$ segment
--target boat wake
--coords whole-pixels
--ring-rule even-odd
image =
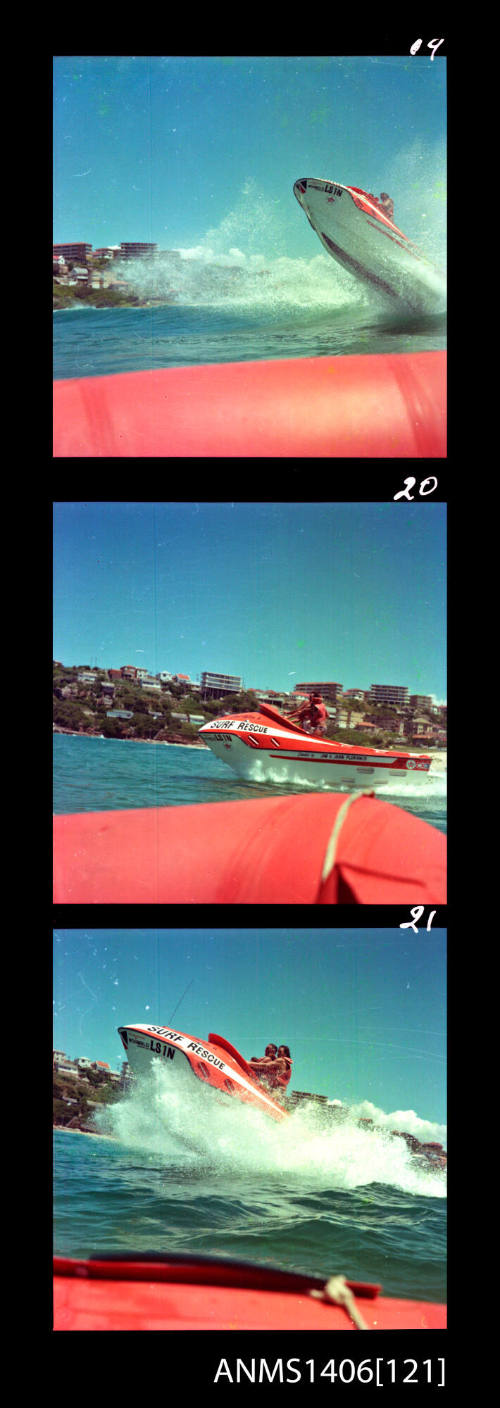
[[[445,1173],[416,1165],[404,1140],[391,1135],[391,1129],[405,1130],[422,1140],[444,1140],[444,1127],[422,1119],[413,1111],[386,1113],[365,1102],[343,1113],[342,1120],[333,1122],[328,1108],[309,1103],[292,1110],[290,1118],[277,1126],[256,1107],[229,1100],[206,1088],[173,1089],[165,1070],[155,1061],[148,1076],[136,1082],[124,1099],[95,1113],[96,1132],[110,1135],[128,1149],[136,1150],[169,1176],[174,1169],[191,1169],[194,1177],[209,1171],[252,1178],[277,1175],[312,1187],[351,1190],[374,1183],[392,1186],[408,1194],[442,1198],[446,1196]],[[358,1119],[370,1117],[374,1122],[370,1129],[358,1126]]]
[[[369,777],[364,784],[363,779],[356,781],[335,781],[330,784],[320,778],[315,779],[314,792],[352,793],[359,790],[376,791],[376,795],[382,800],[402,798],[406,800],[417,799],[423,801],[445,800],[447,795],[446,774],[426,775],[415,775],[410,781],[402,781],[395,778],[380,780]],[[260,790],[256,795],[263,795],[262,789],[271,788],[274,794],[278,792],[302,791],[311,793],[311,782],[298,774],[295,778],[292,774],[284,781],[282,773],[267,763],[259,768],[259,761],[255,760],[252,777],[247,779],[238,779],[241,787],[256,785]]]

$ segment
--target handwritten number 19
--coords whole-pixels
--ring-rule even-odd
[[[432,49],[431,62],[434,58],[437,50],[444,41],[443,39],[434,39],[428,42],[427,47]],[[410,54],[415,55],[421,47],[423,41],[419,39],[410,47]]]

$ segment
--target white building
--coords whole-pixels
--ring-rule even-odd
[[[383,704],[404,706],[408,701],[408,687],[404,686],[386,685],[382,685],[372,684],[369,693],[369,702],[376,704]]]
[[[141,688],[157,691],[159,694],[161,691],[161,685],[155,677],[147,675],[141,678],[140,681]]]
[[[204,671],[201,675],[201,693],[205,696],[220,697],[231,692],[240,692],[243,688],[243,679],[239,677],[212,672]]]

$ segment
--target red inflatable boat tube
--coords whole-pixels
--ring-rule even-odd
[[[165,1261],[130,1257],[119,1261],[100,1259],[86,1261],[55,1257],[54,1262],[54,1331],[105,1330],[264,1330],[441,1329],[446,1327],[446,1305],[378,1296],[380,1287],[345,1282],[347,1293],[338,1305],[330,1297],[339,1291],[334,1283],[311,1277],[269,1271],[264,1267],[208,1267],[205,1260]]]
[[[368,794],[312,794],[242,801],[55,816],[54,821],[54,902],[59,903],[150,903],[425,904],[446,903],[446,837],[435,828],[399,808]]]
[[[56,381],[54,385],[54,457],[277,457],[446,458],[446,354],[443,350],[414,353],[362,355],[219,364],[136,372],[110,376]]]

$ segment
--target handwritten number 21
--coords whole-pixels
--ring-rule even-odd
[[[412,920],[408,921],[404,923],[400,923],[399,927],[404,928],[411,928],[418,934],[417,923],[424,913],[424,906],[419,905],[411,909]],[[430,931],[432,925],[432,921],[436,913],[436,910],[431,911],[427,925],[427,931]]]

